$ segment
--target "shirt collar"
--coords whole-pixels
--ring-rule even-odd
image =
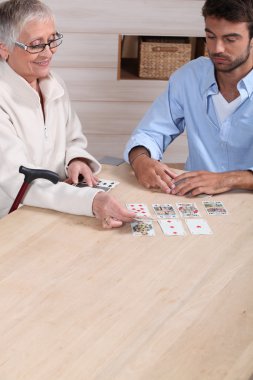
[[[4,61],[0,61],[0,77],[2,76],[10,88],[10,91],[21,90],[23,93],[23,98],[27,99],[27,101],[34,101],[40,104],[40,99],[38,94],[23,77],[19,75]],[[48,101],[56,99],[64,95],[64,89],[51,72],[49,76],[40,80],[40,88],[45,99]],[[19,94],[20,94],[20,91],[15,91]]]
[[[219,91],[217,82],[215,76],[213,63],[208,69],[203,82],[202,93],[203,96],[207,96],[211,95],[218,94]],[[251,97],[253,93],[253,70],[251,70],[247,75],[238,82],[237,88],[241,95],[245,94],[245,90],[246,92],[248,97]]]
[[[249,98],[252,97],[253,91],[253,70],[251,70],[246,76],[239,81],[237,86],[238,90],[240,93],[241,94],[246,91]]]
[[[64,90],[60,83],[58,82],[52,73],[50,73],[48,77],[44,78],[39,81],[41,91],[43,95],[46,100],[54,100],[64,95]]]
[[[215,76],[214,71],[214,67],[212,63],[208,68],[208,69],[204,78],[202,90],[202,95],[205,96],[217,94],[219,91]]]

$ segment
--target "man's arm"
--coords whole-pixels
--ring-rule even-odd
[[[146,148],[143,146],[135,146],[129,153],[129,162],[131,166],[132,166],[135,160],[139,157],[143,155],[147,155],[145,156],[150,157],[150,151]]]
[[[172,188],[174,188],[174,185],[171,180],[176,177],[176,174],[169,169],[166,165],[161,163],[161,162],[151,158],[148,149],[143,146],[137,146],[130,151],[129,156],[129,161],[132,168],[140,184],[147,188],[161,189],[164,193],[170,193]]]

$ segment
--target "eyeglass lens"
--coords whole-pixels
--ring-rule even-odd
[[[38,53],[43,51],[48,45],[50,49],[52,49],[58,47],[62,42],[62,36],[60,36],[60,37],[54,40],[51,40],[49,43],[45,44],[41,44],[33,46],[27,46],[27,51],[30,53]]]

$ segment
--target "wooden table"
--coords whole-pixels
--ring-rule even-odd
[[[214,196],[215,200],[222,200],[230,214],[226,216],[206,216],[202,206],[203,198],[197,198],[196,202],[213,231],[213,235],[173,237],[164,236],[156,222],[156,237],[133,237],[129,225],[113,230],[102,230],[98,221],[93,218],[74,216],[41,209],[25,207],[0,220],[0,380],[168,380],[209,379],[218,380],[253,379],[253,193],[239,192]],[[110,192],[123,202],[146,202],[150,209],[152,203],[185,201],[187,199],[145,190],[138,185],[128,166],[124,164],[118,167],[105,167],[100,177],[118,179],[121,184]]]

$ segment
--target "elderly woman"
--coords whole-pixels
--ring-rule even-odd
[[[93,187],[97,182],[96,174],[100,171],[100,163],[86,151],[87,142],[76,114],[72,109],[66,88],[62,80],[50,71],[51,60],[58,47],[62,42],[63,36],[56,29],[54,17],[50,9],[44,4],[38,0],[10,0],[0,4],[0,156],[1,163],[0,168],[0,216],[6,215],[23,181],[23,175],[19,173],[19,166],[23,165],[32,168],[42,168],[57,172],[62,180],[56,185],[42,179],[35,180],[23,200],[23,204],[57,210],[63,212],[80,215],[95,216],[101,220],[104,227],[108,228],[121,226],[123,222],[129,222],[133,220],[134,214],[123,207],[113,198],[107,194]],[[90,187],[82,188],[69,185],[78,183],[79,174],[83,176]]]

